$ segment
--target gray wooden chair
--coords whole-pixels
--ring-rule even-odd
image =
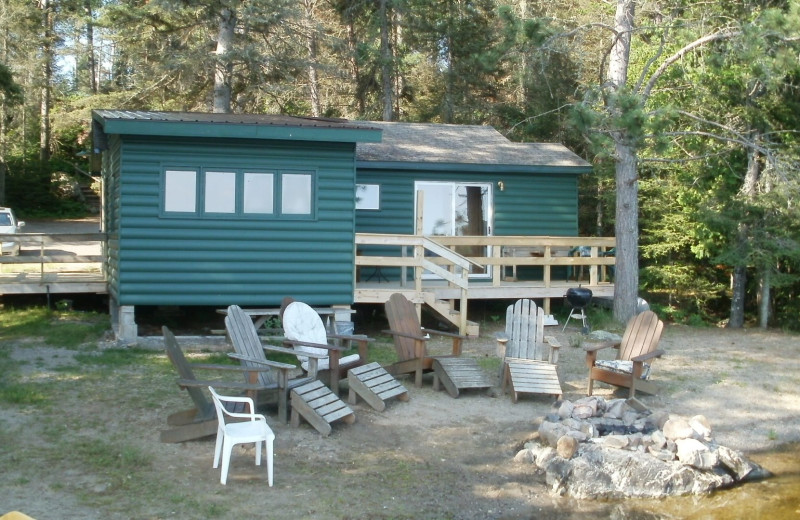
[[[298,366],[290,365],[299,376],[289,379],[287,375],[281,375],[279,395],[279,418],[286,423],[291,405],[291,426],[299,426],[301,416],[323,435],[328,435],[331,430],[331,423],[339,419],[351,424],[355,419],[353,412],[339,397],[317,379],[319,360],[328,356],[309,351],[304,353],[308,363],[308,371],[304,374]],[[261,343],[252,319],[237,305],[228,307],[225,322],[228,335],[236,351],[229,355],[239,360],[247,366],[261,366],[275,362],[267,361],[265,351],[277,352],[296,356],[297,352],[293,349]]]
[[[505,333],[498,336],[498,354],[502,359],[501,389],[504,394],[510,383],[513,401],[517,402],[520,393],[543,394],[560,396],[562,391],[557,371],[558,357],[560,346],[556,338],[544,335],[544,311],[529,299],[522,299],[507,308]]]
[[[258,382],[264,387],[275,388],[278,394],[278,415],[280,420],[285,423],[289,420],[288,414],[289,392],[294,388],[314,380],[314,375],[291,377],[301,371],[295,365],[268,360],[265,353],[265,348],[278,352],[293,354],[292,350],[280,347],[262,344],[252,320],[239,306],[233,305],[228,307],[225,319],[226,332],[235,352],[227,354],[232,358],[239,360],[243,367],[252,368],[277,367],[279,371],[263,370],[258,371]]]
[[[218,424],[213,402],[201,391],[211,385],[216,387],[245,393],[254,399],[263,391],[275,391],[277,387],[274,383],[262,383],[260,375],[275,370],[285,370],[292,366],[287,364],[248,366],[191,363],[187,360],[174,335],[165,325],[162,330],[167,355],[179,375],[177,384],[188,392],[194,404],[194,408],[174,413],[168,416],[167,423],[170,428],[160,432],[160,442],[174,443],[206,437],[216,433]],[[195,375],[195,369],[217,374],[213,379],[198,379]],[[226,381],[218,378],[222,375],[226,376]],[[240,410],[231,409],[232,413]]]

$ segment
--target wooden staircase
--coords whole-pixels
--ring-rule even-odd
[[[80,187],[81,196],[88,210],[93,214],[99,214],[100,210],[101,200],[99,194],[90,186],[81,184]]]
[[[433,293],[425,291],[424,296],[425,304],[438,316],[458,328],[461,322],[461,315],[459,310],[455,309],[455,300],[445,300],[437,299]],[[467,331],[461,332],[469,336],[479,336],[479,325],[475,322],[467,320]]]

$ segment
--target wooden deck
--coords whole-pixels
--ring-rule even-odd
[[[58,233],[54,234],[34,233],[25,233],[16,235],[3,235],[2,240],[6,241],[13,240],[19,242],[22,248],[19,256],[0,256],[0,294],[51,294],[90,293],[103,294],[107,293],[106,275],[104,271],[104,254],[107,237],[105,233]]]
[[[546,313],[550,314],[551,298],[562,299],[570,287],[582,286],[591,289],[596,298],[612,298],[614,293],[613,275],[615,238],[611,237],[545,237],[541,236],[491,237],[431,237],[411,235],[359,234],[355,236],[355,278],[353,298],[354,303],[384,304],[392,293],[400,292],[419,307],[426,305],[456,326],[462,334],[477,334],[477,325],[468,321],[468,301],[473,300],[529,298],[542,301]],[[30,294],[107,293],[107,278],[104,269],[108,236],[104,233],[60,234],[25,233],[0,237],[19,241],[24,249],[19,256],[0,256],[0,294]],[[580,247],[584,248],[584,256],[572,254]]]

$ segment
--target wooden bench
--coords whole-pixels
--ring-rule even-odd
[[[386,408],[386,400],[396,397],[402,401],[408,401],[409,397],[407,389],[381,366],[376,361],[362,366],[348,370],[349,398],[349,404],[355,405],[359,396],[372,407],[380,412]]]
[[[300,415],[324,436],[329,435],[332,429],[330,424],[339,419],[349,424],[355,423],[355,416],[352,410],[326,386],[320,380],[316,380],[291,390],[291,423],[292,427],[299,427]]]
[[[461,389],[474,389],[491,388],[493,384],[489,377],[479,366],[476,360],[472,358],[454,357],[436,357],[433,361],[433,367],[434,373],[433,386],[434,390],[439,390],[440,382],[452,397],[457,398]]]

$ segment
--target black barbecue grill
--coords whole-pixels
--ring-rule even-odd
[[[585,309],[591,301],[593,294],[591,290],[586,288],[579,287],[575,288],[571,288],[567,290],[565,296],[568,302],[571,306],[571,310],[562,330],[564,332],[571,318],[581,319],[582,323],[582,332],[585,334],[589,332],[589,328],[585,311]]]

